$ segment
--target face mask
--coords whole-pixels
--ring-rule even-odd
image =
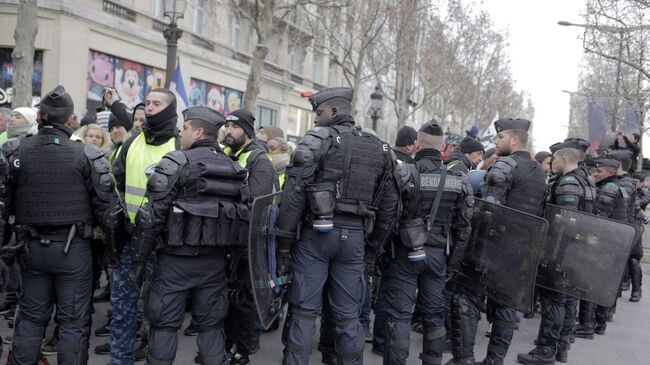
[[[8,125],[7,128],[7,137],[9,138],[22,137],[26,135],[31,129],[33,125],[27,124],[21,124],[17,125]]]

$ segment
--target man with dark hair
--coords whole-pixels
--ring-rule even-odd
[[[386,336],[384,358],[386,364],[405,364],[409,353],[412,311],[417,300],[424,333],[423,350],[420,357],[426,365],[441,365],[445,339],[445,284],[447,272],[451,272],[462,260],[471,229],[471,219],[474,200],[472,190],[466,176],[461,171],[448,171],[442,162],[440,153],[443,143],[443,130],[438,124],[430,122],[422,126],[418,134],[420,148],[415,157],[415,164],[400,164],[398,170],[403,207],[399,220],[399,236],[393,239],[392,254],[383,270],[382,285],[385,289],[386,303]],[[447,260],[446,249],[452,248],[452,252]],[[448,246],[448,236],[453,244]]]
[[[177,332],[184,320],[186,298],[191,298],[193,320],[197,328],[198,363],[208,365],[222,365],[226,348],[222,324],[228,309],[228,292],[225,251],[223,247],[247,243],[231,241],[229,232],[239,230],[240,220],[245,217],[248,196],[247,171],[223,153],[216,139],[218,131],[226,120],[221,114],[208,107],[191,107],[183,111],[185,121],[181,138],[181,151],[174,151],[166,154],[149,177],[145,201],[137,213],[134,237],[134,262],[146,262],[160,234],[163,240],[156,257],[156,270],[151,282],[150,293],[146,302],[146,313],[151,323],[148,357],[148,364],[173,364],[178,343]],[[138,289],[142,283],[141,265],[134,265],[129,278]],[[239,219],[232,219],[226,215],[224,206],[233,206]]]
[[[281,201],[277,224],[278,229],[290,232],[301,231],[300,240],[296,245],[294,239],[278,238],[278,270],[280,275],[287,275],[290,263],[294,276],[289,295],[291,317],[287,324],[283,364],[307,364],[312,350],[312,340],[316,329],[315,320],[321,314],[325,282],[337,338],[335,347],[340,365],[363,364],[364,330],[359,318],[364,292],[364,260],[366,264],[366,272],[373,272],[376,254],[381,252],[390,235],[396,217],[399,197],[393,169],[395,165],[389,146],[375,136],[356,127],[350,113],[353,90],[348,88],[328,88],[310,97],[315,116],[316,128],[311,129],[298,145],[293,155]]]
[[[474,170],[482,160],[484,153],[484,146],[478,140],[470,138],[465,138],[448,158],[445,162],[448,169],[455,171],[459,171],[465,174],[472,170]]]
[[[640,136],[637,132],[632,134],[632,139],[628,138],[628,136],[619,131],[616,136],[616,138],[612,147],[613,153],[618,157],[625,157],[631,159],[631,164],[627,171],[634,172],[636,169],[638,160],[638,156],[641,151],[639,146]],[[621,156],[617,155],[617,151],[624,151],[625,155]]]
[[[564,294],[549,290],[542,290],[542,300],[546,303],[542,315],[539,332],[538,346],[527,354],[519,354],[517,359],[520,363],[528,365],[545,364],[552,364],[556,361],[567,362],[568,350],[570,346],[570,341],[569,337],[575,321],[575,310],[576,300]],[[591,213],[596,199],[596,189],[592,182],[581,173],[579,164],[584,158],[584,152],[578,142],[574,141],[556,143],[551,146],[553,173],[557,174],[557,178],[552,180],[549,189],[548,203],[557,205],[565,208],[583,211]]]
[[[109,253],[114,262],[111,280],[111,301],[113,308],[110,330],[110,349],[112,365],[132,364],[134,360],[134,348],[138,323],[138,312],[137,303],[140,296],[139,290],[132,285],[128,275],[130,271],[142,270],[153,271],[153,259],[149,260],[147,266],[144,261],[132,261],[131,236],[137,212],[144,201],[147,184],[147,176],[166,153],[179,149],[178,139],[176,101],[173,93],[166,89],[155,89],[148,94],[145,100],[146,123],[142,133],[130,137],[123,145],[113,164],[113,168],[118,192],[123,201],[111,207],[113,231],[113,238],[109,244]]]
[[[482,198],[489,202],[502,205],[534,215],[541,216],[543,212],[546,189],[546,181],[542,170],[526,149],[529,129],[531,122],[527,120],[506,118],[494,122],[497,134],[495,138],[496,154],[500,157],[487,172],[482,190]],[[472,290],[462,285],[457,285],[457,291],[451,305],[452,321],[452,349],[453,359],[447,364],[472,364],[474,355],[473,349],[479,315],[478,307],[483,301],[483,297]],[[488,297],[487,304],[488,316],[493,317],[491,335],[486,358],[479,364],[483,365],[502,365],[510,345],[517,321],[517,314],[515,309],[503,305]]]
[[[407,126],[403,126],[398,131],[393,150],[398,161],[405,163],[413,163],[413,156],[417,149],[417,131],[413,127]]]
[[[133,126],[131,130],[133,135],[135,135],[142,132],[142,130],[146,121],[145,107],[145,103],[141,103],[137,105],[133,108],[132,118]]]
[[[109,162],[112,164],[118,154],[123,144],[126,140],[128,136],[128,132],[131,130],[133,123],[124,103],[119,100],[119,96],[116,90],[112,89],[107,89],[104,93],[104,98],[103,102],[106,107],[110,108],[111,112],[108,123],[108,130],[110,134],[113,145],[112,151],[109,157]]]
[[[4,152],[9,162],[9,173],[2,199],[7,208],[3,215],[5,222],[11,214],[15,217],[14,231],[17,245],[25,245],[19,257],[23,292],[19,300],[19,313],[16,320],[13,347],[13,364],[29,365],[38,363],[45,328],[56,302],[56,315],[60,328],[58,336],[58,364],[87,364],[90,323],[90,302],[92,294],[92,266],[90,240],[95,226],[101,226],[110,201],[117,200],[107,161],[99,147],[70,141],[71,131],[65,124],[71,123],[74,107],[71,97],[60,84],[42,98],[38,114],[39,134],[9,140],[4,146]]]
[[[226,348],[231,358],[231,365],[244,365],[249,363],[249,356],[259,350],[259,339],[262,332],[255,306],[249,275],[248,255],[246,247],[233,247],[229,252],[231,272],[230,283],[231,290],[238,295],[231,296],[240,300],[230,302],[230,308],[225,321]],[[279,189],[279,185],[273,164],[263,149],[255,141],[254,124],[255,118],[251,113],[243,109],[239,109],[232,112],[227,116],[224,128],[225,134],[225,153],[231,156],[242,168],[246,168],[249,172],[248,181],[251,197],[251,201],[257,197],[270,194]]]

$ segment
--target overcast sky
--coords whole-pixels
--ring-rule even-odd
[[[579,67],[583,55],[582,42],[578,37],[583,34],[583,28],[558,26],[556,21],[565,20],[577,23],[583,23],[584,0],[484,0],[483,8],[489,12],[497,28],[508,30],[510,43],[509,51],[513,76],[519,89],[526,90],[531,94],[535,110],[535,117],[533,122],[534,134],[534,151],[548,150],[548,146],[566,137],[569,114],[569,95],[560,90],[574,91],[577,87]]]

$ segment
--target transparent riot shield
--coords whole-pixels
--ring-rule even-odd
[[[545,246],[541,256],[538,270],[537,285],[542,287],[607,307],[614,306],[618,291],[630,253],[637,239],[637,231],[633,225],[554,205],[547,204],[545,211],[545,217],[549,223]]]
[[[502,305],[513,307],[527,314],[532,309],[536,274],[540,255],[544,244],[548,224],[545,219],[520,211],[475,198],[475,203],[472,220],[472,231],[463,262],[456,271],[453,278],[456,282],[478,293],[484,294]]]
[[[280,197],[281,192],[255,198],[253,202],[250,222],[248,246],[250,277],[254,300],[260,321],[264,329],[268,329],[281,312],[286,284],[285,279],[277,276],[276,271],[276,246],[275,223],[278,212],[277,201]]]

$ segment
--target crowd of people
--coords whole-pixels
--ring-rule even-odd
[[[482,365],[503,364],[519,320],[516,308],[456,279],[472,242],[470,237],[477,199],[543,218],[545,203],[616,220],[642,229],[650,197],[643,172],[634,172],[638,141],[620,134],[605,156],[594,159],[588,156],[589,141],[570,137],[533,156],[526,150],[530,120],[503,118],[495,122],[494,146],[486,149],[474,126],[463,135],[446,133],[435,119],[417,129],[402,126],[392,148],[370,131],[356,126],[351,114],[352,89],[328,88],[310,97],[316,124],[297,145],[287,142],[282,129],[272,126],[255,127],[255,117],[243,108],[224,115],[206,107],[191,107],[183,111],[180,131],[174,93],[166,89],[153,89],[142,103],[129,111],[114,89],[103,93],[104,110],[76,121],[72,99],[61,85],[43,97],[39,108],[0,109],[5,172],[0,200],[4,203],[0,276],[6,295],[0,309],[16,332],[4,341],[11,344],[8,364],[48,364],[45,355],[56,354],[59,364],[87,364],[93,302],[110,302],[107,321],[96,328],[93,335],[109,339],[93,350],[100,355],[110,355],[110,364],[129,364],[146,359],[149,364],[191,363],[245,365],[258,350],[263,331],[283,330],[284,364],[308,364],[318,317],[321,321],[319,349],[325,364],[362,364],[364,341],[388,364],[404,364],[409,356],[411,331],[424,334],[421,357],[424,365],[441,364],[444,351],[453,353],[448,365],[474,365],[474,342],[482,310],[491,322],[490,341]],[[542,319],[534,350],[517,358],[521,364],[565,363],[574,337],[590,339],[603,334],[617,307],[605,307],[547,289],[538,289],[536,299]],[[274,257],[277,267],[272,277],[291,279],[285,298],[289,308],[267,329],[261,324],[249,266],[249,223],[259,211],[251,210],[254,199],[276,194],[278,205]],[[619,291],[631,289],[630,302],[641,300],[641,237],[631,252]],[[177,359],[178,334],[188,310],[193,318],[183,335],[197,337],[198,355],[193,359]],[[43,339],[54,312],[53,336]]]

